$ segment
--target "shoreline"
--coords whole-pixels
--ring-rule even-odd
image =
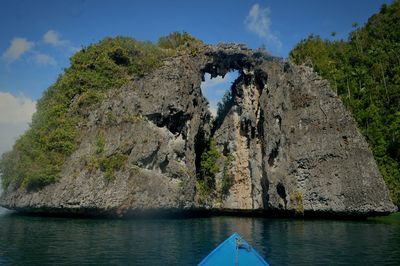
[[[308,220],[381,220],[393,216],[400,220],[400,212],[388,213],[378,213],[380,212],[370,213],[340,212],[314,211],[306,211],[302,214],[299,214],[294,211],[282,210],[228,210],[206,209],[201,208],[188,210],[176,209],[148,210],[128,210],[123,213],[118,212],[118,210],[108,210],[86,209],[72,210],[60,209],[12,210],[6,208],[0,207],[0,213],[10,212],[14,215],[42,217],[78,218],[99,219],[179,219],[208,218],[221,216],[236,217],[253,217],[258,218],[281,219]]]

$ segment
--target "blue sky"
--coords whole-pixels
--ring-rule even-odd
[[[160,37],[174,31],[186,31],[207,43],[230,42],[244,43],[252,48],[264,46],[274,55],[286,57],[295,44],[312,33],[329,39],[332,31],[338,32],[336,38],[346,38],[354,21],[362,25],[373,13],[377,12],[382,4],[392,2],[384,0],[337,0],[333,1],[309,0],[281,0],[257,1],[231,0],[195,1],[181,0],[159,1],[155,0],[135,1],[70,0],[66,1],[30,0],[1,0],[0,6],[0,110],[11,108],[19,118],[14,120],[13,115],[0,115],[0,139],[7,137],[3,136],[6,126],[9,130],[11,124],[21,123],[21,116],[26,113],[25,124],[29,121],[35,102],[46,88],[51,85],[69,64],[69,57],[81,47],[97,42],[107,36],[125,35],[141,40],[155,41]],[[225,79],[217,80],[208,85],[205,93],[214,104],[223,93],[222,88],[228,86],[235,75],[228,75]],[[211,86],[218,86],[218,92]],[[0,142],[0,154],[3,147]]]

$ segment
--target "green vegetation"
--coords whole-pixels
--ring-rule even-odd
[[[167,36],[163,37],[160,38],[158,42],[158,46],[165,49],[184,49],[188,47],[195,47],[202,43],[201,41],[195,38],[188,33],[186,32],[181,33],[179,32],[173,32]]]
[[[229,190],[232,186],[234,182],[234,181],[233,177],[229,171],[229,170],[232,166],[232,161],[233,163],[234,157],[231,155],[229,155],[225,157],[224,167],[223,171],[223,175],[221,185],[221,192],[222,196],[224,196],[228,194]]]
[[[200,170],[197,181],[198,185],[199,195],[204,196],[210,195],[215,189],[215,175],[219,172],[219,167],[217,163],[218,159],[221,157],[220,153],[217,148],[215,141],[211,139],[208,143],[206,143],[207,147],[201,156]]]
[[[79,124],[84,122],[86,112],[105,98],[108,91],[120,87],[130,81],[144,76],[162,65],[164,59],[173,55],[180,46],[190,47],[189,43],[200,43],[187,33],[174,33],[169,36],[161,38],[158,45],[147,42],[140,42],[130,38],[121,37],[107,38],[96,44],[83,48],[70,59],[71,65],[58,79],[55,84],[49,87],[37,104],[37,111],[33,117],[30,129],[16,141],[12,151],[4,154],[0,162],[0,171],[3,175],[2,179],[3,187],[8,187],[11,183],[14,188],[39,189],[44,186],[58,180],[60,171],[66,157],[72,154],[79,145],[80,139]],[[110,158],[102,163],[104,169],[117,169],[119,157],[115,160]],[[111,115],[106,122],[113,123]]]
[[[205,201],[212,195],[217,196],[222,201],[225,196],[228,195],[230,189],[234,183],[234,179],[230,171],[234,158],[231,154],[225,155],[220,152],[214,139],[212,139],[205,143],[206,147],[204,151],[201,156],[200,168],[197,177],[197,193],[201,202]],[[223,166],[222,176],[220,184],[216,185],[216,176],[220,171]]]
[[[400,225],[400,212],[396,212],[398,213],[394,213],[387,216],[381,216],[368,218],[368,221],[371,221],[380,223],[395,224]]]
[[[104,134],[99,134],[97,138],[96,145],[96,154],[102,154],[104,152],[105,146],[105,139],[103,135]]]
[[[86,162],[86,166],[89,171],[95,171],[96,169],[100,169],[104,174],[104,176],[107,181],[111,181],[115,179],[115,172],[122,170],[128,158],[128,156],[124,154],[118,152],[118,153],[110,155],[111,156],[106,156],[102,154],[98,154],[93,156]]]
[[[400,207],[400,18],[400,1],[396,0],[391,6],[383,5],[379,13],[372,16],[364,27],[359,27],[357,23],[353,24],[354,30],[350,35],[348,41],[338,40],[324,40],[317,36],[312,35],[298,44],[290,53],[290,58],[294,63],[311,65],[322,77],[330,81],[331,87],[341,98],[346,106],[351,111],[363,134],[366,138],[373,152],[382,174],[390,190],[393,201]]]
[[[302,193],[298,191],[296,191],[290,194],[290,200],[293,205],[296,206],[295,209],[295,214],[298,215],[304,215],[304,209],[303,202]]]
[[[95,152],[90,158],[90,159],[86,161],[86,166],[89,171],[94,171],[100,169],[104,174],[104,176],[107,181],[111,181],[115,179],[115,172],[123,169],[128,158],[127,154],[122,154],[121,152],[117,152],[111,155],[106,156],[106,151],[105,146],[106,142],[105,139],[104,134],[101,130],[97,136],[95,146],[96,147]]]
[[[121,117],[122,122],[136,123],[143,120],[143,118],[141,114],[139,113],[131,114],[125,111],[122,115],[122,119]]]
[[[106,126],[113,126],[117,125],[117,118],[113,113],[109,112],[106,115],[105,120],[106,120],[105,122]]]
[[[105,173],[104,174],[105,178],[110,181],[116,178],[114,177],[115,172],[121,170],[125,163],[128,157],[127,155],[118,153],[108,157],[104,157],[99,160],[100,170]]]

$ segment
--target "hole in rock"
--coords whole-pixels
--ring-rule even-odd
[[[239,77],[239,70],[233,70],[226,73],[225,76],[219,75],[215,78],[211,78],[211,74],[205,70],[204,76],[202,77],[204,81],[201,84],[201,88],[202,94],[208,102],[208,107],[213,119],[210,121],[211,131],[209,136],[202,128],[198,131],[195,137],[195,153],[196,155],[195,160],[196,172],[199,178],[202,178],[202,174],[201,169],[202,165],[202,155],[210,148],[208,144],[209,144],[218,125],[220,125],[233,104],[232,87],[234,83]],[[224,146],[225,154],[227,154],[227,147]]]
[[[286,197],[287,197],[285,186],[280,182],[279,182],[276,187],[277,193],[283,200],[285,205],[285,209],[287,206],[287,201]]]
[[[209,104],[210,111],[213,117],[216,118],[218,113],[218,109],[222,109],[232,98],[232,92],[231,87],[233,83],[239,76],[239,71],[235,70],[227,73],[224,77],[220,76],[214,77],[216,78],[211,78],[211,75],[209,73],[205,73],[204,80],[201,84],[201,88],[203,96],[208,100]]]
[[[286,195],[286,190],[284,186],[281,182],[279,182],[276,187],[277,192],[279,196],[283,199],[286,199],[287,193]]]

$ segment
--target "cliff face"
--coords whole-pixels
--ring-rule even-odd
[[[384,214],[395,211],[386,187],[366,142],[358,130],[355,123],[338,98],[334,95],[325,81],[320,79],[310,68],[298,66],[270,57],[262,52],[250,50],[240,45],[205,46],[198,54],[180,53],[166,60],[162,66],[151,73],[118,89],[110,91],[106,99],[94,109],[85,114],[86,118],[78,127],[82,137],[79,147],[63,164],[60,181],[35,191],[9,186],[1,197],[0,205],[12,209],[31,212],[127,215],[139,210],[189,210],[200,209],[286,211],[294,213],[322,212],[331,214],[364,215]],[[241,75],[232,87],[232,100],[215,123],[211,119],[206,100],[202,95],[200,85],[205,73],[210,73],[214,77],[225,74],[231,70],[239,70]],[[213,184],[206,191],[199,185],[201,160],[210,139],[214,141],[219,154],[216,164],[218,170],[213,177]]]

